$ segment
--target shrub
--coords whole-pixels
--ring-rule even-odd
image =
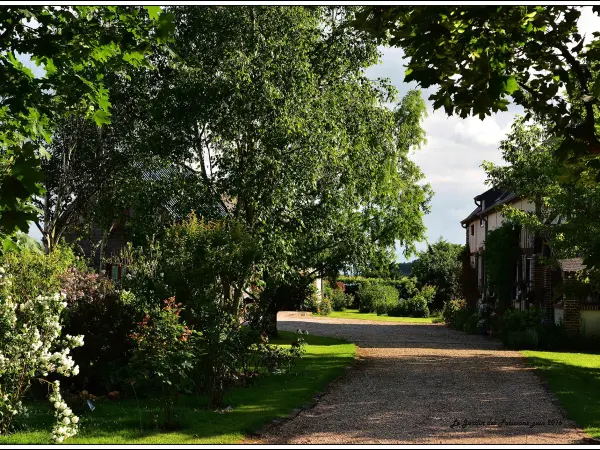
[[[391,310],[396,307],[399,301],[395,292],[394,291],[394,295],[386,295],[379,298],[375,300],[375,304],[374,308],[377,315],[381,315],[386,314]]]
[[[477,312],[473,312],[467,316],[462,326],[462,331],[468,334],[478,334],[480,330],[478,323],[479,323],[479,317]]]
[[[332,304],[329,298],[325,297],[318,299],[317,306],[317,314],[322,315],[327,315],[331,314],[332,310]]]
[[[436,295],[436,287],[434,286],[428,285],[424,285],[421,289],[419,293],[420,296],[425,300],[427,305],[431,304],[433,301]]]
[[[448,324],[451,328],[469,333],[477,333],[477,321],[478,321],[476,309],[472,308],[465,307],[456,311]]]
[[[420,295],[418,295],[407,300],[401,299],[396,305],[396,306],[388,311],[388,316],[401,317],[422,317],[424,318],[429,317],[429,310],[426,299]]]
[[[86,336],[86,347],[73,350],[73,356],[79,362],[80,372],[73,381],[78,387],[95,393],[108,392],[115,390],[123,391],[128,377],[127,370],[132,344],[129,336],[134,330],[138,321],[142,319],[143,309],[137,302],[139,300],[128,291],[116,291],[104,277],[73,269],[67,273],[64,286],[68,305],[64,329],[69,334],[82,334]]]
[[[70,248],[66,246],[57,246],[54,250],[47,254],[37,251],[22,250],[18,251],[10,251],[3,254],[1,263],[10,279],[10,284],[3,285],[3,291],[14,299],[24,303],[32,300],[41,295],[45,297],[49,293],[60,292],[63,284],[62,280],[65,273],[74,266],[86,267],[81,261],[77,259]]]
[[[374,312],[377,302],[383,305],[388,305],[380,307],[381,308],[394,307],[398,300],[398,292],[394,287],[379,283],[365,283],[360,286],[358,293],[359,301],[359,312],[369,313],[370,312]]]
[[[353,301],[353,296],[349,295],[338,289],[334,289],[331,294],[330,298],[332,307],[334,311],[343,311],[350,307]]]
[[[22,403],[22,398],[30,388],[32,380],[48,383],[51,391],[51,400],[56,410],[55,417],[64,423],[56,423],[53,429],[52,438],[54,442],[61,442],[77,433],[77,418],[62,400],[59,382],[50,383],[44,377],[60,375],[68,376],[77,374],[79,370],[69,353],[74,348],[83,345],[83,336],[73,336],[63,333],[63,312],[67,305],[63,295],[59,294],[61,275],[77,261],[69,247],[58,247],[47,255],[39,251],[18,247],[3,254],[0,269],[0,434],[9,432],[13,426],[13,420],[24,414],[26,410]]]
[[[421,295],[416,295],[416,296],[406,301],[407,305],[407,311],[409,316],[414,317],[422,317],[424,318],[429,317],[429,310],[428,306],[427,299]]]
[[[442,311],[442,315],[444,322],[448,324],[452,322],[456,314],[461,310],[466,308],[467,304],[465,300],[461,299],[454,299],[445,303]]]
[[[55,373],[66,376],[78,374],[78,368],[69,354],[71,349],[83,345],[83,336],[61,336],[62,325],[61,315],[67,304],[59,294],[48,296],[39,296],[25,301],[2,293],[0,300],[0,434],[5,434],[11,430],[14,418],[25,413],[26,409],[22,404],[22,399],[34,379],[45,381],[42,377]],[[50,383],[52,391],[50,399],[56,410],[56,420],[64,421],[53,426],[52,440],[59,443],[77,433],[77,419],[62,401],[59,382]],[[0,277],[4,286],[10,283],[9,274]]]
[[[513,309],[509,309],[505,311],[500,320],[501,328],[501,337],[503,344],[509,348],[517,349],[522,348],[528,348],[533,349],[538,347],[539,341],[539,331],[541,327],[540,313],[537,309],[532,309],[524,311]]]
[[[387,311],[388,316],[397,317],[408,317],[409,315],[407,300],[403,299],[399,299],[395,306],[391,308]]]
[[[261,343],[256,346],[259,356],[261,366],[270,374],[283,373],[291,371],[297,359],[301,358],[305,351],[305,343],[301,336],[298,336],[289,349],[271,345],[267,343]]]
[[[180,321],[181,303],[175,304],[175,297],[164,300],[165,305],[159,313],[152,316],[146,315],[131,336],[135,343],[131,361],[132,368],[145,380],[158,386],[162,393],[162,402],[165,428],[172,429],[174,424],[175,403],[176,397],[180,392],[189,391],[191,382],[190,373],[195,359],[194,346],[197,334]]]

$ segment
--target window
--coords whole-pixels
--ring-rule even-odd
[[[471,224],[470,228],[470,232],[471,236],[474,236],[475,227],[474,224]]]

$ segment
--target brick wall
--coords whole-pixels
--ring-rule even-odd
[[[551,283],[551,270],[547,267],[541,264],[539,260],[539,255],[536,255],[532,261],[533,267],[532,271],[533,279],[534,300],[535,306],[539,308],[542,314],[542,320],[546,322],[551,322],[553,313]]]
[[[565,273],[563,282],[565,287],[563,301],[564,321],[567,332],[572,335],[580,333],[581,321],[580,304],[578,296],[575,289],[577,281],[573,278],[573,274]]]

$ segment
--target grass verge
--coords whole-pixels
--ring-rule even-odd
[[[522,351],[529,361],[543,377],[566,411],[569,419],[575,421],[586,433],[595,438],[600,438],[600,355],[580,353],[528,351]]]
[[[254,386],[233,388],[226,396],[224,404],[233,408],[228,412],[219,412],[207,408],[207,399],[199,396],[182,397],[180,414],[182,427],[172,433],[151,428],[152,416],[157,413],[158,400],[140,399],[140,409],[133,398],[114,402],[99,399],[95,404],[96,409],[81,416],[79,435],[64,442],[67,444],[224,444],[240,442],[246,434],[257,430],[273,419],[286,417],[292,410],[309,402],[315,394],[344,372],[345,367],[353,361],[356,353],[356,346],[341,340],[308,335],[304,337],[307,343],[305,356],[297,362],[294,373],[268,376],[258,380]],[[0,444],[49,444],[53,420],[51,407],[48,402],[30,405],[30,416],[25,429],[0,438]],[[279,339],[271,341],[275,344],[287,346],[296,338],[296,334],[282,331]],[[142,428],[140,431],[140,415],[142,420]]]
[[[437,316],[433,316],[426,318],[402,317],[393,317],[385,315],[378,316],[376,313],[360,313],[355,309],[349,309],[342,312],[334,311],[326,317],[348,319],[357,319],[378,321],[412,323],[433,323]]]

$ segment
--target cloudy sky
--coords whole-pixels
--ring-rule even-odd
[[[432,103],[427,100],[428,114],[423,125],[427,133],[427,144],[421,149],[414,152],[413,159],[420,167],[435,193],[431,203],[431,213],[425,216],[424,221],[427,228],[427,241],[434,243],[440,236],[451,242],[461,244],[465,242],[465,235],[460,223],[474,208],[473,197],[490,188],[484,184],[486,177],[481,165],[484,160],[498,163],[502,162],[499,144],[509,130],[516,114],[523,114],[522,108],[511,105],[508,111],[487,116],[483,121],[476,117],[462,119],[457,116],[447,117],[443,110],[433,111]],[[367,73],[372,78],[389,78],[399,91],[401,97],[410,89],[418,88],[416,83],[403,83],[403,75],[405,70],[402,51],[396,48],[381,48],[383,53],[381,63],[369,69]],[[579,24],[579,31],[589,39],[594,31],[600,31],[600,18],[591,12],[591,7],[584,7]],[[434,92],[434,87],[421,91],[425,100]],[[401,249],[397,249],[397,254],[400,261],[406,260],[401,253]],[[418,250],[426,248],[426,242],[422,242],[417,245]]]

